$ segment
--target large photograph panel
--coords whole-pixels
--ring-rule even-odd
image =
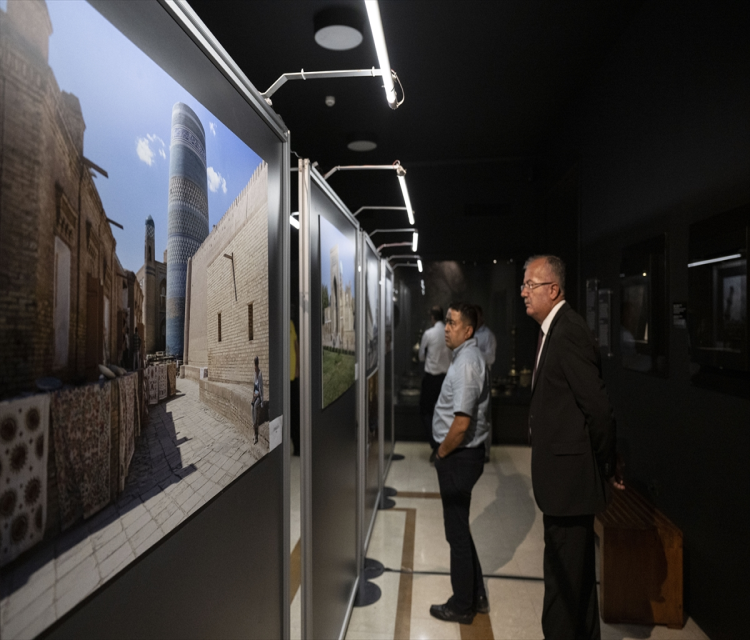
[[[322,325],[322,408],[326,407],[340,396],[354,384],[356,358],[355,347],[355,265],[356,243],[349,239],[324,217],[320,216],[320,238]]]
[[[380,296],[379,279],[379,261],[377,257],[368,247],[365,251],[366,255],[366,315],[365,319],[366,327],[366,370],[368,375],[374,371],[378,366],[379,315],[379,300]]]
[[[5,457],[0,462],[1,601],[0,634],[3,639],[36,635],[118,574],[266,454],[279,440],[269,422],[268,166],[253,149],[87,3],[10,0],[0,7],[0,69],[3,128],[0,294],[7,301],[0,336],[0,419]],[[179,378],[178,359],[185,365]]]

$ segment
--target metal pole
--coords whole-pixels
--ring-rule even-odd
[[[311,377],[312,373],[311,358],[312,351],[311,346],[311,220],[310,159],[299,159],[298,164],[299,208],[300,227],[299,232],[299,298],[300,386],[300,427],[301,437],[300,500],[301,562],[301,629],[303,638],[313,638],[312,543],[312,472]]]
[[[390,229],[376,229],[369,233],[370,238],[377,233],[388,232],[393,233],[404,232],[408,232],[413,233],[418,230],[412,226],[412,228]],[[406,209],[403,206],[402,209]]]
[[[400,211],[407,210],[407,207],[403,206],[362,206],[355,212],[353,214],[355,217],[364,210],[391,210],[395,211],[398,210]]]
[[[388,243],[380,245],[377,249],[378,253],[384,248],[403,246],[412,246],[413,242],[401,242],[399,243]]]
[[[357,165],[335,166],[322,177],[326,180],[334,173],[340,170],[394,170],[401,171],[405,174],[405,170],[398,162],[391,165]]]
[[[282,613],[282,637],[286,639],[290,638],[290,497],[290,459],[291,455],[290,422],[290,349],[294,347],[290,343],[290,333],[287,327],[290,316],[290,232],[288,223],[290,208],[290,183],[291,179],[289,146],[290,142],[288,133],[284,148],[281,171],[282,179],[282,199],[280,227],[281,235],[283,280],[282,289],[282,316],[285,320],[282,337],[284,363],[282,372],[284,381],[282,437],[283,511],[283,520],[282,569],[283,573],[282,584],[284,609]]]
[[[305,72],[303,68],[300,72],[286,73],[279,77],[265,92],[261,93],[262,97],[268,99],[289,80],[327,79],[332,78],[359,77],[383,77],[382,70],[374,68],[369,69],[347,70]]]

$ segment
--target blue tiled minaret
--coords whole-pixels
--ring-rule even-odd
[[[170,172],[168,210],[166,342],[167,353],[179,357],[183,355],[186,272],[188,258],[192,257],[208,235],[209,228],[207,188],[207,172],[204,129],[198,117],[190,107],[178,102],[173,106],[170,152]]]

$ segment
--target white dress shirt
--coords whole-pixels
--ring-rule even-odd
[[[541,325],[541,329],[543,333],[542,342],[539,349],[535,366],[536,370],[538,367],[539,359],[543,350],[547,335],[552,322],[555,316],[560,309],[563,303],[565,303],[565,299],[563,299],[553,307]]]
[[[492,366],[496,357],[496,339],[494,334],[485,323],[476,332],[475,336],[477,343],[477,345],[483,356],[488,367]]]
[[[437,321],[434,326],[424,332],[420,345],[419,354],[419,360],[425,363],[425,372],[434,375],[439,375],[446,374],[451,363],[451,353],[445,343],[445,324],[441,321]]]

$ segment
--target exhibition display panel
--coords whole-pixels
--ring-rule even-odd
[[[394,331],[394,272],[387,260],[381,259],[381,325],[383,329],[383,338],[380,344],[381,361],[383,374],[381,382],[380,401],[380,419],[382,439],[381,444],[381,475],[384,485],[394,449],[395,443],[394,414],[394,362],[393,353]]]
[[[2,446],[0,503],[1,637],[166,637],[288,637],[289,492],[288,441],[283,416],[289,414],[289,148],[286,128],[185,2],[9,2],[0,9],[0,77],[6,89],[0,98],[5,125],[0,168],[5,186],[27,166],[34,176],[3,192],[0,294],[19,303],[6,311],[0,342],[15,345],[0,365],[0,415]]]
[[[358,280],[358,225],[348,209],[307,160],[299,160],[300,252],[300,293],[301,463],[301,545],[302,637],[338,638],[344,635],[356,592],[359,554],[357,529],[361,505],[358,496],[360,477],[356,379],[364,368],[357,361],[357,341],[361,329],[356,310],[361,290]]]
[[[364,324],[363,339],[364,374],[360,380],[360,409],[359,416],[361,440],[361,456],[363,473],[362,512],[363,516],[361,546],[366,551],[377,511],[379,493],[381,486],[381,422],[379,416],[381,409],[380,397],[381,387],[379,380],[383,374],[381,365],[379,344],[382,340],[382,327],[380,315],[380,261],[376,250],[372,242],[365,232],[361,232],[362,261],[361,282],[366,295],[362,305]]]

